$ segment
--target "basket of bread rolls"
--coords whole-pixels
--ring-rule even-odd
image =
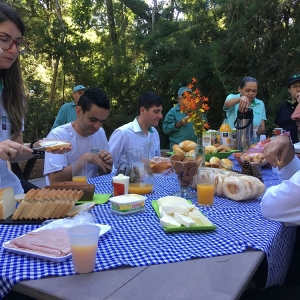
[[[157,174],[166,175],[171,173],[172,172],[172,168],[171,159],[168,157],[162,157],[156,156],[150,159],[149,160],[150,167],[153,174]]]

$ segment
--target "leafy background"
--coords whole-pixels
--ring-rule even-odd
[[[152,90],[160,94],[164,100],[164,115],[174,105],[178,88],[189,83],[192,77],[196,77],[202,93],[208,97],[210,106],[208,117],[211,128],[217,129],[221,126],[223,112],[222,107],[227,94],[237,91],[238,84],[245,75],[252,76],[259,80],[258,98],[265,102],[267,110],[267,132],[271,133],[274,117],[281,104],[288,98],[287,80],[290,75],[299,72],[299,20],[300,6],[299,1],[267,0],[218,0],[214,1],[194,0],[183,0],[146,3],[140,0],[63,0],[29,0],[12,0],[7,2],[20,13],[27,27],[25,38],[30,42],[30,51],[22,56],[21,60],[26,87],[30,101],[30,108],[27,114],[24,135],[26,141],[44,137],[50,130],[58,110],[63,103],[71,101],[71,90],[74,85],[82,84],[88,87],[102,87],[111,99],[112,108],[110,116],[104,127],[108,137],[116,127],[132,120],[136,114],[136,100],[140,92]],[[162,148],[168,148],[168,138],[161,132],[161,123],[158,128],[161,138]]]

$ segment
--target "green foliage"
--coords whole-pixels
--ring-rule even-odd
[[[300,1],[276,0],[261,1],[257,0],[186,0],[172,1],[168,4],[159,2],[154,15],[151,7],[141,0],[114,1],[112,9],[107,6],[105,1],[77,0],[68,0],[61,2],[51,0],[44,2],[33,0],[14,0],[10,3],[18,10],[25,22],[27,29],[25,38],[30,42],[30,51],[22,57],[25,83],[29,91],[35,85],[37,89],[35,96],[31,98],[31,105],[26,120],[25,138],[44,136],[51,127],[56,113],[62,104],[71,100],[70,96],[73,85],[81,83],[89,87],[102,87],[111,98],[112,110],[105,127],[108,137],[116,127],[133,120],[136,114],[136,98],[142,92],[154,90],[164,98],[164,115],[173,106],[178,88],[189,83],[192,77],[196,77],[202,93],[208,97],[210,107],[208,117],[211,128],[219,128],[222,118],[224,100],[229,93],[237,92],[238,84],[244,76],[249,75],[258,79],[259,83],[258,97],[265,102],[267,110],[267,125],[269,134],[273,126],[273,119],[282,102],[289,96],[286,85],[287,79],[292,73],[299,73],[298,58],[300,51],[298,44],[300,29]],[[118,43],[113,43],[111,28],[108,22],[108,15],[114,15],[114,27]],[[159,125],[162,147],[167,149],[168,137],[164,136]],[[57,76],[54,70],[58,61]],[[44,120],[46,125],[41,124],[39,119]],[[50,94],[54,96],[50,103]]]

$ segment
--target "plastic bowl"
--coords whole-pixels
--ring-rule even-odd
[[[231,155],[237,152],[239,150],[232,150],[229,152],[218,152],[210,154],[206,154],[205,156],[205,160],[208,161],[209,161],[211,157],[218,157],[220,159],[228,158]]]
[[[241,165],[242,165],[243,161],[244,161],[242,156],[246,154],[248,156],[254,156],[258,154],[262,154],[260,152],[256,153],[249,152],[245,152],[243,153],[234,153],[233,155],[238,163]],[[269,162],[265,160],[263,163],[259,162],[249,162],[254,166],[259,166],[263,168],[265,168],[270,167],[270,166]]]

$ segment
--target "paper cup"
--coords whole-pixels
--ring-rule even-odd
[[[99,235],[100,231],[100,227],[93,225],[80,225],[72,227],[68,230],[70,242],[73,263],[74,269],[77,273],[89,273],[93,271],[95,266]]]

